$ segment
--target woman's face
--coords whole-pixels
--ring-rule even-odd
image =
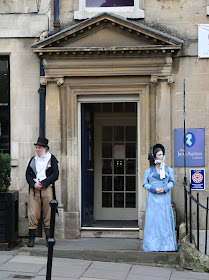
[[[163,161],[164,159],[164,155],[162,151],[158,151],[156,154],[156,160],[158,160]]]

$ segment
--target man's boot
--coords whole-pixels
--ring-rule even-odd
[[[29,238],[28,247],[34,247],[34,245],[36,234],[36,229],[29,229]]]
[[[46,245],[48,248],[48,241],[50,230],[50,228],[45,228],[46,241]]]

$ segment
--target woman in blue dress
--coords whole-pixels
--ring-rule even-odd
[[[150,151],[149,156],[150,164],[155,164],[145,171],[144,175],[143,186],[148,192],[146,208],[145,225],[144,229],[143,250],[146,251],[177,251],[178,247],[175,232],[175,226],[173,212],[171,202],[170,190],[173,188],[175,182],[174,177],[174,170],[164,165],[164,161],[165,149],[163,145],[159,144],[155,144]]]

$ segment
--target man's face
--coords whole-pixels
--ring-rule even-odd
[[[36,153],[39,158],[44,152],[45,148],[42,146],[36,145]]]

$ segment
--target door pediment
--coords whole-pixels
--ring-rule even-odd
[[[148,40],[144,37],[139,39],[134,36],[131,35],[133,34],[127,34],[123,31],[119,32],[114,28],[112,28],[108,26],[104,26],[98,30],[95,30],[86,36],[83,36],[77,39],[70,42],[63,43],[62,47],[69,48],[104,48],[125,47],[133,47],[142,46],[155,45],[155,41]]]
[[[170,53],[180,51],[183,41],[177,38],[153,29],[146,26],[129,21],[108,13],[104,13],[65,29],[60,32],[34,44],[33,46],[34,52],[41,53],[41,55],[45,53],[64,52],[67,54],[67,52],[75,51],[79,52],[80,51],[86,52],[93,51],[98,51],[103,52],[112,50],[116,51],[130,50],[132,51],[161,50],[164,54],[168,49]]]

